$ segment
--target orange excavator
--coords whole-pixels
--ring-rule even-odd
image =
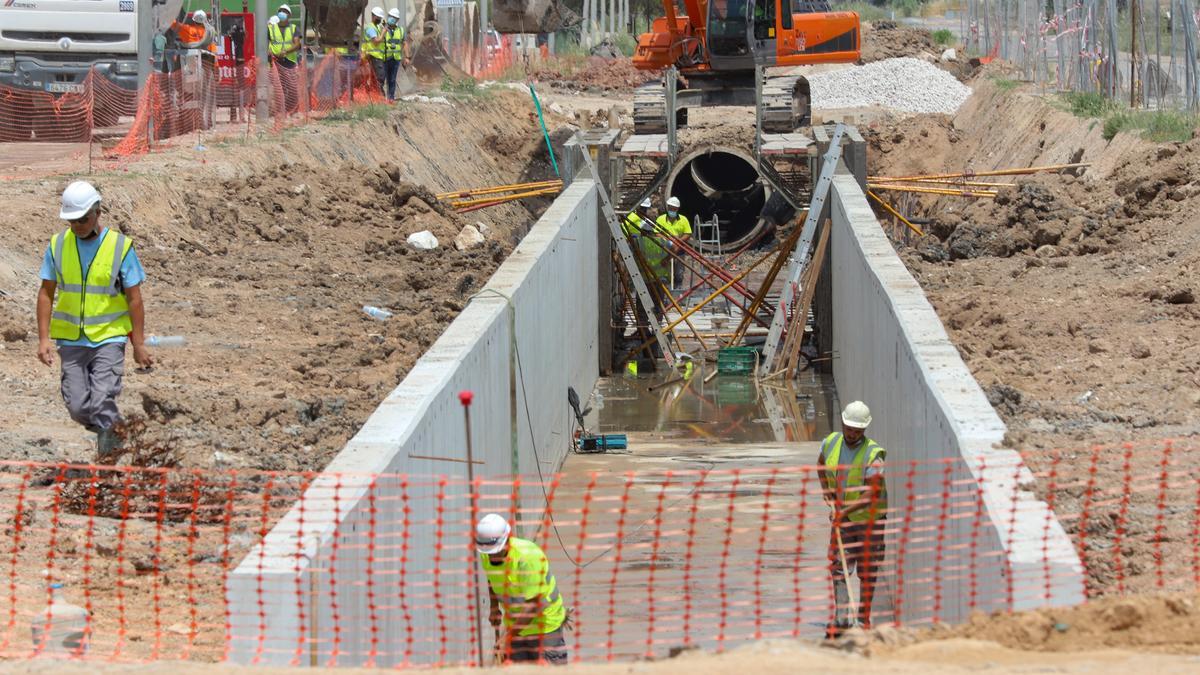
[[[757,105],[756,67],[784,67],[830,63],[852,63],[860,58],[861,36],[859,15],[849,11],[831,11],[828,0],[663,0],[666,16],[655,19],[650,32],[641,35],[632,64],[642,70],[663,70],[674,65],[684,86],[679,86],[674,112],[678,125],[687,124],[687,106],[740,106]],[[806,78],[795,75],[766,76],[762,85],[762,132],[786,133],[810,124],[810,87]],[[663,83],[655,82],[640,87],[635,97],[634,110],[635,134],[665,133],[667,129],[666,93]],[[677,12],[678,2],[686,13]]]

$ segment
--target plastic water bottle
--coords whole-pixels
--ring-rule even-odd
[[[63,584],[55,583],[50,585],[51,593],[51,602],[47,611],[37,613],[31,621],[31,631],[34,648],[43,654],[54,656],[81,656],[86,653],[88,646],[88,627],[89,619],[87,610],[67,601],[63,595]]]
[[[145,345],[152,347],[167,347],[184,346],[186,343],[186,337],[177,335],[171,336],[157,336],[153,335],[146,338]]]
[[[389,319],[393,316],[393,313],[387,310],[365,304],[362,311],[372,318],[382,321],[385,321]]]

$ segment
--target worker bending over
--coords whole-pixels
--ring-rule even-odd
[[[882,565],[885,553],[885,529],[887,510],[887,493],[884,472],[886,451],[864,434],[872,419],[869,408],[862,401],[853,401],[842,411],[842,431],[829,434],[822,443],[818,459],[819,473],[825,501],[831,507],[831,528],[829,555],[835,602],[835,620],[827,628],[827,638],[837,637],[845,629],[853,626],[854,618],[851,614],[848,575],[856,569],[860,588],[857,619],[865,630],[871,627],[871,611],[878,569]]]
[[[554,577],[550,572],[546,555],[534,542],[511,536],[511,526],[499,514],[487,514],[476,525],[475,545],[488,581],[490,604],[489,620],[496,633],[495,653],[498,662],[546,662],[556,665],[566,665],[568,658],[563,630],[567,614]]]

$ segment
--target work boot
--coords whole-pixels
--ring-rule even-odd
[[[97,453],[96,460],[98,464],[110,464],[114,462],[119,455],[122,438],[111,428],[109,429],[102,429],[97,432]]]

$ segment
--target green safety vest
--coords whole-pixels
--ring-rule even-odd
[[[374,43],[367,35],[366,29],[370,26],[365,26],[363,29],[361,45],[361,50],[364,56],[381,60],[385,58],[387,46],[385,42]],[[387,28],[382,24],[377,25],[371,24],[378,31],[382,31],[386,36]]]
[[[278,24],[268,24],[269,50],[271,55],[294,63],[298,61],[298,51],[294,51],[285,55],[284,50],[292,46],[294,40],[296,28],[295,25],[290,23],[286,27],[282,27]]]
[[[521,632],[521,636],[546,634],[557,630],[565,621],[565,608],[554,577],[550,572],[547,558],[544,553],[534,542],[510,536],[508,557],[499,565],[492,565],[487,554],[479,554],[490,588],[500,601],[505,626],[510,628],[515,622],[512,605],[540,599],[542,604],[541,613]]]
[[[825,459],[827,489],[840,494],[840,504],[857,501],[866,495],[865,467],[878,460],[886,460],[886,450],[868,438],[864,438],[853,459],[848,462],[840,460],[845,436],[840,432],[835,432],[828,435],[822,443],[822,453]],[[862,522],[875,519],[879,515],[886,515],[887,503],[886,483],[873,506],[853,512],[848,517],[851,522]],[[840,487],[838,482],[844,475],[844,481]]]
[[[51,254],[57,280],[57,300],[50,320],[50,337],[59,340],[78,340],[84,334],[92,343],[130,334],[132,330],[128,304],[123,289],[118,286],[120,266],[132,247],[132,241],[123,234],[108,229],[86,274],[82,268],[74,233],[69,229],[51,239]]]
[[[386,55],[388,59],[400,61],[404,59],[404,53],[403,46],[405,34],[405,30],[403,26],[399,26],[385,31]]]

